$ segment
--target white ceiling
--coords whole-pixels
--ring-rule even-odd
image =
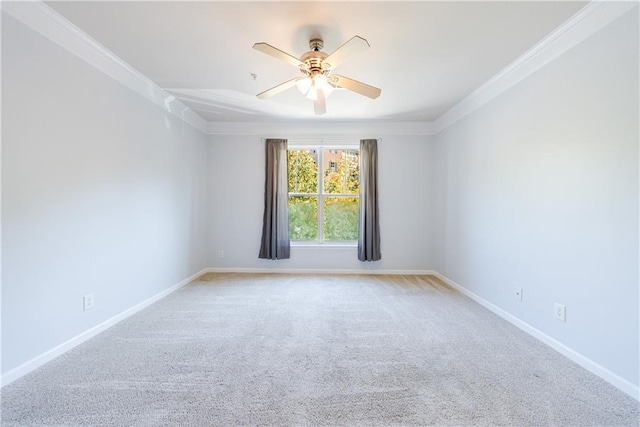
[[[220,122],[266,121],[283,119],[433,121],[487,80],[514,61],[583,7],[587,3],[573,1],[427,2],[215,2],[161,1],[123,2],[56,1],[46,3],[118,56],[163,88],[168,90],[209,121]],[[293,88],[268,100],[257,100],[255,94],[301,74],[292,66],[252,49],[254,42],[266,42],[297,57],[309,50],[309,38],[319,37],[324,40],[326,53],[330,53],[354,35],[367,39],[372,48],[338,67],[337,73],[382,88],[382,95],[375,101],[345,90],[336,90],[327,101],[327,115],[313,116],[312,103]]]

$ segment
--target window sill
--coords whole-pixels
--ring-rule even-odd
[[[352,249],[357,248],[357,242],[351,242],[339,243],[335,242],[323,243],[301,242],[291,242],[291,248],[319,249]]]

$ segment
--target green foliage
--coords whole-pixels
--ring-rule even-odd
[[[325,162],[325,169],[322,174],[324,181],[324,195],[348,194],[358,195],[359,191],[359,179],[358,150],[325,150],[324,154]],[[355,197],[325,197],[324,208],[324,241],[358,240],[358,221],[359,199]],[[288,193],[318,193],[318,167],[316,150],[288,150]],[[318,239],[318,198],[306,196],[289,196],[289,218],[290,236],[292,240],[312,241]]]
[[[324,223],[324,239],[329,241],[354,240],[358,240],[358,222],[359,202],[357,198],[337,197],[325,198]]]
[[[324,185],[325,193],[332,194],[359,194],[359,158],[356,152],[352,151],[340,150],[341,157],[336,160],[337,167],[334,172],[329,166],[329,162],[326,162],[324,173]],[[331,155],[325,152],[325,158]]]
[[[316,193],[318,190],[318,167],[316,159],[317,154],[315,150],[288,150],[288,189],[289,193]]]
[[[290,239],[295,240],[317,240],[318,206],[316,197],[296,196],[291,196],[289,199],[289,229]]]

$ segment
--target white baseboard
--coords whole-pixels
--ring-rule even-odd
[[[194,280],[206,272],[206,268],[155,295],[80,334],[34,358],[9,371],[0,377],[1,388],[38,368],[48,362],[86,341],[150,305],[182,287]]]
[[[640,388],[588,358],[537,329],[488,301],[445,276],[439,273],[434,271],[433,274],[445,282],[492,312],[496,314],[530,335],[544,343],[558,352],[611,384],[635,399],[640,401]]]
[[[340,274],[399,275],[434,275],[481,305],[530,335],[536,338],[568,358],[621,390],[630,396],[640,401],[640,388],[565,345],[472,292],[445,276],[433,270],[372,270],[280,269],[240,268],[207,268],[198,272],[163,291],[61,344],[9,371],[0,377],[1,388],[7,385],[100,333],[114,325],[184,286],[205,273],[273,273],[296,274]]]
[[[333,270],[311,269],[262,269],[240,268],[206,268],[185,279],[163,291],[111,318],[78,335],[9,371],[0,377],[0,387],[7,385],[93,337],[155,302],[184,286],[205,273],[279,273],[298,274],[302,273],[349,274],[390,274],[423,275],[432,274],[433,270]]]
[[[259,273],[288,274],[336,274],[355,275],[359,274],[366,275],[424,275],[437,274],[432,270],[385,270],[351,269],[309,269],[265,268],[215,268],[206,268],[203,272],[212,273]]]

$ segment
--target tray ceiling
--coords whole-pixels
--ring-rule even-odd
[[[433,121],[493,76],[518,58],[582,8],[586,2],[521,2],[517,1],[487,2],[221,2],[153,1],[131,2],[56,2],[46,3],[101,44],[197,112],[208,121],[219,122],[269,121],[283,119]],[[341,65],[336,72],[381,88],[383,94],[375,101],[344,90],[336,90],[327,101],[327,115],[313,116],[313,104],[293,88],[268,100],[257,100],[256,94],[286,80],[300,76],[295,68],[252,49],[254,42],[266,42],[298,57],[308,50],[309,39],[319,37],[324,40],[324,51],[330,53],[355,34],[366,38],[372,48]]]

